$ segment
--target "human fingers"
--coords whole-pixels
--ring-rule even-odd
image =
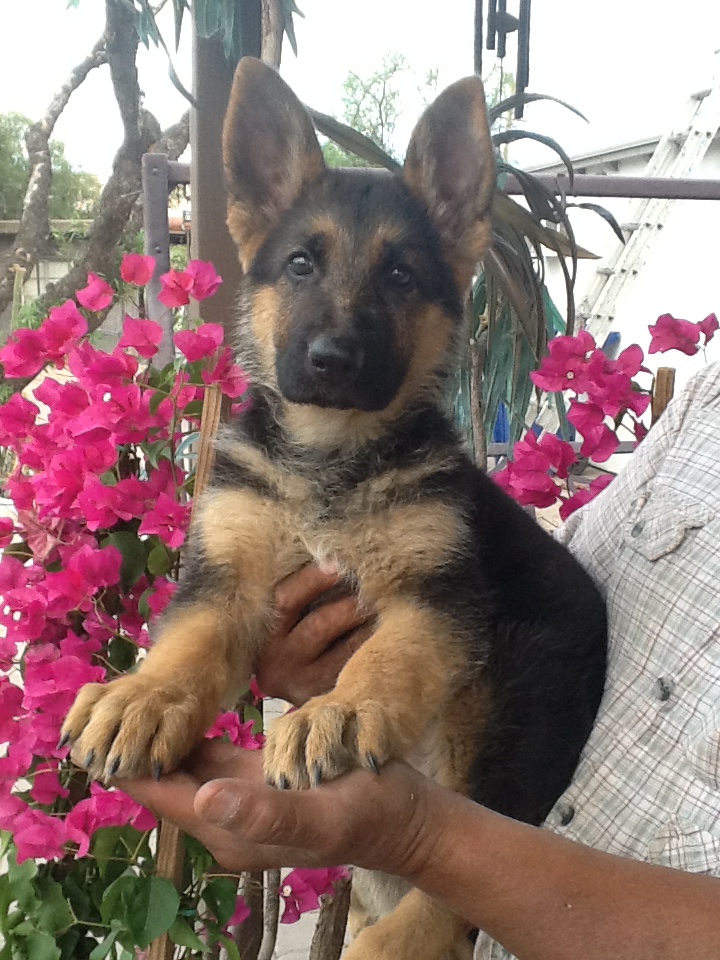
[[[278,584],[275,591],[276,629],[270,632],[286,632],[300,620],[304,610],[324,593],[341,583],[340,569],[330,564],[321,566],[311,563],[287,577]]]
[[[286,866],[305,866],[314,865],[312,861],[304,859],[296,860],[296,851],[269,844],[258,844],[242,838],[236,830],[227,830],[209,820],[195,810],[195,800],[200,784],[188,774],[177,773],[155,781],[150,778],[130,781],[118,781],[117,785],[127,792],[138,802],[152,810],[159,817],[173,823],[184,832],[198,839],[224,868],[238,872],[262,870]]]
[[[346,863],[402,874],[411,869],[419,838],[427,833],[427,790],[430,782],[403,764],[391,764],[378,775],[365,771],[356,771],[318,788],[302,791],[280,791],[257,782],[235,779],[212,780],[201,787],[195,798],[195,810],[199,820],[208,826],[221,828],[239,844],[284,851],[286,866],[308,865],[325,866]]]
[[[256,675],[261,689],[268,695],[300,705],[312,697],[325,693],[333,687],[341,670],[353,654],[372,631],[368,623],[368,612],[352,597],[345,597],[317,608],[305,616],[286,636],[283,644],[267,644],[263,646],[256,668]]]

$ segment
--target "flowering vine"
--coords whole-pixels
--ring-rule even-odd
[[[619,432],[624,429],[640,443],[648,429],[641,419],[650,404],[651,394],[634,379],[641,373],[651,373],[643,366],[644,354],[640,346],[634,344],[623,350],[615,360],[608,358],[588,331],[583,330],[574,336],[557,336],[548,345],[548,354],[530,378],[539,389],[548,393],[563,393],[568,398],[567,419],[583,440],[577,452],[571,443],[547,431],[540,438],[533,428],[513,447],[513,459],[493,476],[496,482],[522,505],[546,509],[559,502],[559,516],[564,520],[608,486],[614,477],[609,473],[602,474],[573,492],[568,481],[579,458],[588,458],[597,464],[606,462],[617,450],[620,443]],[[696,324],[664,314],[648,328],[651,335],[649,354],[678,350],[690,356],[705,349],[720,325],[714,313]]]
[[[0,519],[0,595],[0,854],[7,857],[7,870],[0,875],[0,934],[12,956],[39,958],[133,957],[165,930],[187,957],[221,942],[231,958],[238,955],[228,931],[248,914],[236,878],[220,875],[203,847],[189,839],[185,884],[179,893],[169,881],[154,876],[155,818],[122,791],[87,782],[58,743],[61,724],[81,685],[105,681],[134,666],[148,644],[148,619],[160,615],[174,591],[189,520],[194,481],[193,460],[184,452],[198,431],[204,390],[213,383],[241,409],[247,382],[225,342],[222,326],[207,323],[174,334],[177,360],[158,370],[153,365],[164,331],[145,316],[125,316],[121,341],[110,353],[96,348],[88,336],[88,314],[109,309],[116,293],[101,277],[92,274],[78,296],[53,309],[39,330],[16,330],[0,352],[7,377],[33,377],[45,368],[46,374],[27,395],[16,394],[0,408],[0,446],[14,452],[17,466],[5,484],[15,515]],[[161,300],[174,308],[211,297],[221,283],[211,264],[193,260],[184,271],[172,270],[161,278]],[[232,712],[219,715],[208,737],[223,737],[246,750],[262,747],[261,713],[250,703],[243,718]],[[122,260],[121,277],[131,290],[148,284],[155,270],[154,258],[129,253]],[[301,871],[286,882],[329,893],[333,882],[322,872]],[[297,895],[293,901],[298,912],[310,901]]]

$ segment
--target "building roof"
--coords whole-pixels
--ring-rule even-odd
[[[578,170],[584,167],[616,162],[623,160],[652,154],[660,141],[661,136],[657,135],[637,140],[610,146],[598,148],[593,151],[575,155],[571,157],[574,168]],[[528,171],[534,173],[544,173],[551,174],[564,171],[565,167],[561,160],[529,166]]]

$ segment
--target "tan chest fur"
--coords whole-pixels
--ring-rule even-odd
[[[232,447],[232,459],[261,478],[269,493],[265,496],[249,488],[212,490],[204,499],[199,511],[199,526],[205,553],[211,563],[234,566],[245,576],[256,576],[273,585],[307,562],[334,562],[358,585],[365,600],[375,604],[407,587],[412,581],[442,567],[464,546],[467,534],[463,517],[452,503],[422,500],[407,493],[438,466],[434,464],[387,472],[358,484],[351,491],[334,492],[332,476],[311,478],[276,465],[252,446],[236,443]]]

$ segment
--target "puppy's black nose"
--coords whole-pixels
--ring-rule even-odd
[[[342,336],[332,337],[319,336],[309,343],[307,356],[311,370],[314,374],[329,378],[336,378],[352,376],[359,370],[362,360],[361,349],[352,338]]]

